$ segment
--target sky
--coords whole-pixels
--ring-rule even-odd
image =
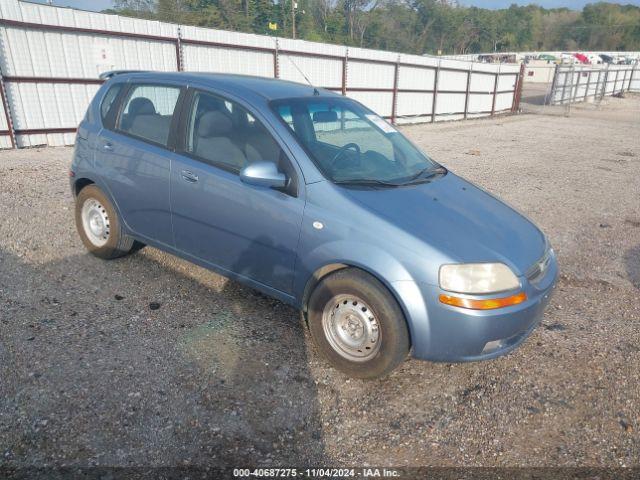
[[[535,1],[527,0],[459,0],[462,5],[473,5],[486,8],[505,8],[514,3],[522,5],[535,3],[546,8],[561,7],[566,7],[581,10],[583,6],[589,3],[594,3],[598,0],[539,0]],[[53,0],[54,5],[61,6],[68,6],[88,10],[100,11],[111,7],[113,3],[112,0]],[[640,6],[640,0],[609,0],[609,3],[630,4]],[[40,3],[47,3],[47,0],[30,0]]]

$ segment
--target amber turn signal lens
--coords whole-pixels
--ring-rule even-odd
[[[458,297],[442,294],[439,297],[440,302],[445,304],[463,308],[479,310],[487,310],[501,308],[519,304],[527,300],[526,293],[522,292],[512,296],[500,298],[486,299],[478,300]]]

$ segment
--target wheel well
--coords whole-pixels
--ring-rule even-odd
[[[94,183],[93,181],[87,178],[81,178],[77,180],[76,180],[74,184],[74,192],[76,196],[79,194],[82,189],[89,185]]]
[[[314,273],[307,283],[303,294],[302,305],[303,318],[305,318],[308,310],[308,301],[313,291],[323,278],[338,270],[349,268],[360,270],[370,275],[379,281],[389,292],[396,301],[404,316],[407,323],[410,345],[413,345],[412,333],[407,318],[408,313],[405,309],[403,304],[394,292],[388,287],[384,281],[375,274],[358,266],[340,263],[337,263],[324,266],[315,271]]]
[[[338,270],[346,268],[350,268],[353,266],[350,265],[339,263],[332,264],[326,265],[316,270],[308,281],[305,287],[302,300],[302,308],[303,312],[307,312],[308,305],[308,301],[313,291],[320,281],[325,277],[331,273]]]

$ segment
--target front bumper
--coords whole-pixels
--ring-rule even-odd
[[[440,303],[438,298],[441,293],[446,293],[436,286],[428,285],[417,285],[405,307],[409,314],[413,349],[412,354],[415,358],[434,361],[451,362],[459,362],[487,360],[507,353],[521,344],[537,326],[549,301],[558,276],[558,267],[553,253],[545,275],[534,284],[522,277],[523,289],[527,295],[527,300],[519,305],[491,310],[473,310],[450,306]],[[406,294],[410,292],[405,285]],[[418,301],[415,296],[421,297]]]

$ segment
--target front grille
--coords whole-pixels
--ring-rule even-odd
[[[525,275],[530,282],[535,283],[541,280],[544,276],[549,266],[551,258],[551,250],[547,249],[541,258],[532,265],[527,271]]]

